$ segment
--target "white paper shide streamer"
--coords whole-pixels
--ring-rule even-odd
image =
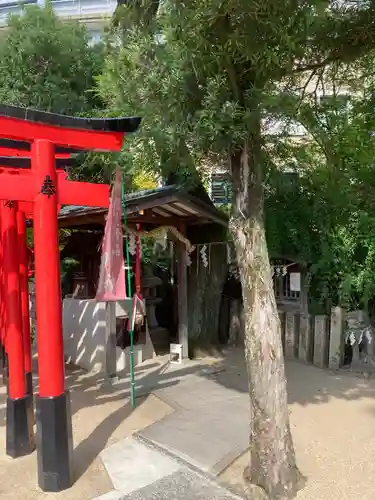
[[[128,236],[129,252],[133,257],[136,253],[136,239],[134,234],[133,233],[129,233]]]
[[[204,267],[207,268],[208,266],[207,250],[207,246],[205,245],[204,244],[200,250],[201,259]]]
[[[229,266],[232,262],[232,258],[231,249],[229,244],[227,244],[227,263]]]

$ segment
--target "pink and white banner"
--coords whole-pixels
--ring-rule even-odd
[[[96,301],[111,301],[122,300],[126,298],[126,291],[124,261],[123,248],[122,215],[121,190],[121,172],[117,168],[115,182],[113,188],[105,229],[102,251],[100,273],[99,281],[96,296]]]

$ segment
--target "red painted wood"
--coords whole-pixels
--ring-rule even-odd
[[[24,352],[24,361],[25,373],[32,373],[31,340],[29,307],[28,276],[28,267],[27,263],[28,259],[26,227],[25,214],[18,209],[16,217],[17,217],[18,246],[19,268],[19,285],[21,305],[22,323],[22,332]]]
[[[139,236],[135,236],[136,246],[136,253],[135,274],[135,290],[137,294],[141,294],[141,269],[140,248],[141,242]],[[137,231],[140,231],[142,225],[138,224],[136,225]]]
[[[5,335],[9,365],[9,397],[15,399],[25,397],[26,391],[22,330],[22,323],[21,306],[19,288],[18,234],[17,236],[16,206],[6,206],[6,202],[1,201],[1,218],[2,222],[1,227],[3,246],[3,261],[4,284],[6,311],[7,318]]]
[[[28,247],[27,248],[27,267],[28,277],[30,278],[34,276],[34,253],[32,248]]]
[[[108,208],[109,204],[110,187],[106,184],[93,184],[84,182],[70,181],[63,178],[68,174],[62,171],[62,173],[57,172],[58,183],[57,181],[58,203],[61,205],[80,205],[84,206]],[[38,194],[43,183],[37,182],[35,177],[32,172],[23,170],[20,174],[6,173],[1,173],[0,178],[0,199],[27,202],[32,202]]]
[[[86,149],[94,151],[121,151],[125,133],[119,132],[98,131],[79,129],[72,129],[50,125],[43,124],[10,117],[0,116],[0,129],[1,131],[0,136],[9,139],[27,141],[42,140],[49,141],[55,145]]]
[[[21,150],[13,148],[0,147],[0,156],[8,156],[13,157],[30,158],[31,156],[31,152],[26,150]],[[59,159],[67,159],[71,157],[71,154],[67,153],[58,153],[54,156]]]
[[[36,180],[29,173],[23,174],[15,175],[11,173],[2,173],[0,177],[0,199],[3,200],[28,201],[32,201],[36,190],[34,186]]]
[[[58,196],[59,202],[63,205],[79,205],[91,207],[97,207],[108,208],[110,199],[110,186],[106,184],[94,184],[83,182],[70,181],[66,180],[67,181],[60,181],[58,187]]]
[[[4,286],[3,263],[3,244],[1,226],[1,216],[0,218],[0,336],[1,342],[5,348],[5,342],[6,312],[5,301]]]
[[[34,246],[36,289],[36,306],[38,341],[39,396],[44,397],[57,397],[65,393],[64,370],[63,336],[62,327],[62,306],[61,295],[59,246],[57,212],[57,193],[42,194],[39,188],[34,200]],[[55,167],[53,143],[36,140],[32,146],[32,160],[36,185],[41,186],[45,178],[49,176],[53,184],[57,184],[57,175]]]

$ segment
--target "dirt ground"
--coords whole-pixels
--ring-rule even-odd
[[[37,470],[36,453],[19,459],[13,460],[5,455],[5,408],[6,394],[3,385],[0,390],[0,500],[14,499],[31,500],[41,500],[47,498],[70,500],[88,500],[108,492],[113,488],[110,480],[99,456],[102,449],[122,439],[162,418],[173,410],[168,405],[155,396],[137,398],[137,407],[133,411],[129,402],[120,391],[115,388],[98,386],[96,376],[88,375],[74,368],[67,369],[67,385],[71,390],[74,450],[74,460],[75,472],[77,480],[71,489],[57,494],[47,494],[39,490],[37,486]]]
[[[297,494],[297,500],[374,500],[373,483],[375,479],[375,379],[365,377],[352,373],[334,373],[290,361],[287,366],[289,403],[292,432],[296,451],[298,466],[307,479],[306,486]],[[248,451],[232,463],[221,475],[220,481],[231,486],[238,494],[244,494],[243,470],[248,463],[249,457]]]
[[[296,362],[287,362],[288,394],[291,425],[296,452],[298,466],[307,479],[306,486],[298,493],[297,500],[374,500],[373,485],[375,474],[375,378],[349,373],[333,373]],[[73,367],[67,372],[67,385],[71,390],[76,482],[70,490],[53,495],[53,499],[76,500],[88,500],[110,491],[112,486],[99,456],[102,449],[161,419],[173,411],[171,407],[156,395],[137,398],[137,408],[133,411],[120,386],[112,387],[100,386],[95,375],[84,374]],[[0,387],[0,499],[41,500],[52,496],[37,489],[36,454],[12,461],[5,454],[5,389]],[[239,391],[246,399],[248,389],[242,351],[236,350],[224,356],[220,363],[214,362],[214,370],[199,376],[208,377],[232,391]],[[194,365],[178,367],[164,377],[165,364],[156,362],[148,367],[139,367],[138,378],[144,376],[144,387],[159,375],[159,388],[164,387],[169,390],[174,387],[180,392],[181,386],[175,385],[178,378],[185,378],[184,384],[189,383],[185,376],[196,372],[199,367]],[[244,493],[243,471],[248,462],[248,453],[236,459],[220,476],[219,480],[240,494]],[[243,412],[244,425],[248,425],[249,413]],[[193,376],[190,383],[197,385],[199,378]],[[204,365],[213,363],[201,360]]]

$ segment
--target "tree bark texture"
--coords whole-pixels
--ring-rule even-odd
[[[243,345],[244,338],[243,333],[244,322],[243,319],[243,310],[242,301],[239,299],[232,299],[231,301],[229,317],[229,334],[228,345],[234,346],[238,346]]]
[[[247,476],[251,483],[261,487],[272,500],[292,497],[298,488],[301,476],[296,466],[295,455],[288,414],[286,381],[279,318],[274,294],[266,240],[263,212],[263,195],[260,134],[254,136],[230,157],[233,186],[233,213],[230,224],[240,273],[244,307],[245,335],[245,352],[247,365],[251,408],[250,417],[250,461]]]
[[[209,256],[210,267],[205,268],[200,258],[198,247],[198,260],[196,251],[191,255],[192,263],[188,270],[188,304],[189,338],[193,347],[204,347],[214,346],[219,344],[219,321],[222,292],[227,275],[228,267],[227,265],[226,246],[222,244],[210,245]]]

